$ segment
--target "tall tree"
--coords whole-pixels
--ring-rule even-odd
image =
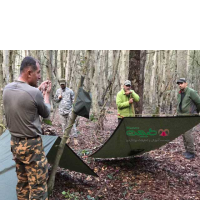
[[[52,50],[47,50],[46,53],[45,58],[46,56],[46,63],[47,75],[47,79],[52,81]]]
[[[136,114],[140,114],[142,113],[143,99],[144,78],[144,74],[145,56],[145,51],[135,50],[130,50],[129,55],[129,72],[128,79],[131,81],[132,85],[133,88],[136,93],[139,94],[140,98],[140,102],[136,103],[137,102],[134,102],[135,112]]]
[[[62,49],[60,52],[60,59],[61,73],[61,78],[65,78],[65,71],[64,58],[64,52]]]
[[[55,80],[53,78],[53,50],[49,50],[45,51],[46,67],[46,69],[47,79],[51,81],[52,83],[52,88],[56,88],[54,86],[54,82]],[[50,102],[52,102],[52,98],[53,90],[51,90],[50,97]],[[50,104],[53,105],[53,104],[54,103]]]
[[[3,52],[4,51],[0,50],[0,136],[3,132],[3,97],[2,99],[3,95],[3,84],[4,86],[3,81],[3,65],[2,67],[3,61]]]
[[[10,79],[9,66],[9,50],[3,50],[3,74],[4,78],[3,76],[4,80],[4,83],[5,85],[9,83]]]
[[[109,78],[111,80],[108,80],[108,86],[106,90],[105,96],[104,96],[102,101],[103,103],[103,105],[99,113],[97,127],[97,131],[100,130],[104,130],[104,124],[103,124],[105,117],[105,111],[106,111],[105,107],[110,96],[111,101],[110,99],[111,103],[112,101],[112,97],[113,87],[116,77],[117,72],[119,67],[119,62],[121,54],[121,51],[114,51],[113,54],[114,54],[113,61],[113,72]]]
[[[15,63],[16,51],[14,50],[10,50],[9,53],[9,72],[10,78],[9,82],[13,82],[14,81]]]

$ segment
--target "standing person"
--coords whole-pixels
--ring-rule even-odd
[[[121,119],[124,117],[133,117],[135,116],[135,112],[133,102],[138,102],[140,98],[139,99],[139,95],[134,92],[134,90],[131,90],[131,82],[130,80],[126,80],[124,83],[123,89],[120,89],[122,90],[118,92],[116,100],[117,107],[118,113],[118,123],[120,123]]]
[[[61,89],[60,87],[56,92],[55,98],[54,99],[56,103],[59,103],[59,109],[60,119],[62,127],[63,135],[67,127],[70,114],[71,114],[73,102],[74,100],[74,93],[71,89],[66,87],[66,83],[65,79],[60,79],[59,81]],[[72,131],[73,129],[74,135],[72,136],[76,137],[76,128],[74,124]]]
[[[178,94],[177,101],[178,101],[177,110],[177,114],[180,115],[198,115],[200,108],[200,97],[196,91],[188,87],[187,88],[187,83],[185,78],[180,78],[177,82],[177,83],[179,86],[180,90]],[[183,139],[186,151],[184,154],[184,155],[186,159],[191,159],[195,157],[194,150],[195,152],[194,145],[194,140],[192,135],[193,129],[190,130],[183,134]]]
[[[38,61],[31,57],[25,57],[21,63],[20,74],[18,80],[8,84],[4,89],[3,94],[3,101],[6,119],[8,128],[11,134],[11,149],[16,165],[16,171],[18,179],[18,182],[16,187],[18,200],[26,200],[31,199],[44,200],[48,199],[47,187],[48,167],[47,159],[44,152],[41,136],[42,133],[39,115],[46,118],[50,115],[50,105],[49,98],[51,87],[51,81],[45,81],[36,89],[38,81],[41,78],[40,73],[40,66]],[[42,94],[41,89],[43,89],[43,96]]]

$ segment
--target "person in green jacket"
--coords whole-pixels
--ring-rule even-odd
[[[187,83],[185,78],[180,78],[177,82],[177,83],[179,86],[180,90],[177,97],[178,104],[177,107],[177,115],[181,115],[179,116],[186,115],[198,115],[200,110],[200,97],[196,91],[188,87],[187,88]],[[194,140],[192,135],[193,129],[190,130],[183,134],[183,138],[184,144],[186,151],[183,156],[187,159],[191,159],[195,157],[194,150],[195,152],[194,144]]]
[[[124,84],[123,89],[120,89],[122,90],[118,92],[116,99],[117,108],[118,112],[118,120],[119,124],[121,120],[123,117],[134,117],[135,115],[135,111],[133,103],[134,101],[136,102],[140,101],[138,100],[140,99],[138,94],[136,94],[134,90],[131,90],[131,82],[130,80],[126,80]]]

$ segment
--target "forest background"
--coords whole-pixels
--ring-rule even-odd
[[[86,65],[86,56],[88,60],[87,70],[84,82],[84,89],[91,93],[93,101],[89,120],[81,118],[77,127],[79,133],[78,137],[71,140],[69,145],[99,176],[99,178],[84,175],[73,172],[68,172],[58,168],[57,171],[55,184],[51,200],[62,199],[139,199],[145,200],[166,199],[200,199],[199,186],[199,177],[200,137],[199,139],[200,126],[195,127],[195,142],[197,158],[191,162],[184,159],[182,155],[184,148],[181,136],[175,140],[156,150],[147,153],[139,157],[119,160],[101,161],[99,162],[86,156],[95,151],[97,147],[101,146],[110,136],[117,125],[117,114],[115,101],[117,93],[123,86],[125,80],[128,79],[132,81],[132,87],[140,97],[140,102],[135,104],[137,116],[173,115],[176,114],[176,97],[179,89],[176,83],[177,79],[183,77],[187,79],[188,85],[200,93],[199,75],[200,71],[200,50],[0,50],[0,125],[1,133],[6,125],[3,112],[2,93],[5,85],[17,79],[19,75],[19,70],[22,59],[26,56],[32,56],[40,61],[42,77],[40,82],[48,79],[52,81],[51,101],[52,109],[53,127],[46,127],[45,132],[59,135],[61,131],[58,114],[55,114],[57,107],[53,100],[57,88],[60,87],[58,81],[61,78],[65,78],[67,82],[67,86],[77,93],[78,85],[81,75],[82,68]]]
[[[200,68],[200,51],[196,50],[89,50],[88,66],[84,83],[84,89],[90,92],[92,96],[92,109],[90,114],[97,119],[102,115],[102,108],[109,106],[116,108],[115,100],[117,93],[123,86],[124,80],[129,79],[132,83],[132,88],[140,97],[140,102],[135,104],[136,110],[136,114],[144,116],[163,115],[175,115],[177,103],[176,100],[178,89],[176,82],[177,78],[185,77],[190,87],[200,92],[200,82],[199,78]],[[67,82],[67,86],[76,92],[81,75],[81,70],[85,62],[86,50],[0,50],[0,123],[5,125],[5,121],[3,115],[2,92],[5,85],[17,79],[19,74],[20,63],[25,56],[31,56],[39,60],[41,64],[41,81],[48,79],[52,81],[52,85],[51,100],[54,97],[56,90],[59,86],[58,79],[65,78]],[[52,100],[52,110],[57,106]],[[3,132],[3,127],[0,127],[0,132]]]

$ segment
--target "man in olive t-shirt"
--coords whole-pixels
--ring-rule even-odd
[[[37,83],[40,78],[40,66],[38,61],[31,57],[25,57],[21,63],[20,74],[18,80],[9,84],[4,88],[3,95],[3,101],[6,119],[8,128],[11,134],[11,149],[16,165],[16,171],[18,179],[18,182],[16,187],[18,200],[22,200],[35,199],[39,200],[48,199],[47,188],[48,169],[47,160],[44,151],[40,134],[42,133],[39,115],[46,119],[50,113],[50,107],[49,98],[51,87],[51,81],[44,81],[37,89]],[[40,92],[43,88],[43,94]]]

